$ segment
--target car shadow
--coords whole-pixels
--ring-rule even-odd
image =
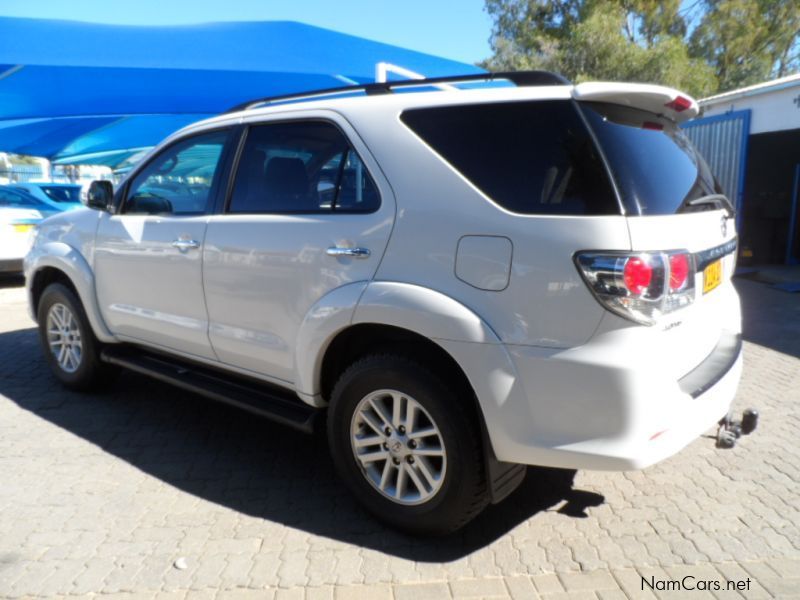
[[[733,280],[741,300],[743,319],[743,338],[747,341],[769,348],[788,355],[800,358],[800,293],[791,293],[779,290],[763,283],[738,277]]]
[[[42,358],[34,328],[0,333],[0,393],[22,408],[84,439],[151,476],[191,494],[237,511],[319,535],[418,561],[442,562],[461,558],[489,544],[538,513],[554,509],[569,518],[586,517],[585,508],[602,504],[603,495],[572,489],[575,471],[529,467],[525,481],[507,500],[489,508],[465,528],[451,536],[435,540],[410,537],[386,528],[362,510],[337,478],[323,435],[305,435],[147,378],[127,371],[104,393],[84,394],[65,391],[50,373]]]

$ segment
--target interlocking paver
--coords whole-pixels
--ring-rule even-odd
[[[511,576],[505,578],[505,583],[510,595],[513,600],[537,600],[539,595],[534,586],[531,578],[527,576]]]
[[[554,574],[543,574],[533,577],[533,582],[536,589],[541,595],[555,593],[565,591],[558,577]]]
[[[122,595],[126,597],[344,597],[373,593],[422,600],[429,591],[450,596],[476,589],[511,598],[587,593],[604,600],[657,597],[641,587],[641,573],[703,572],[712,563],[720,579],[753,578],[748,600],[800,591],[800,449],[796,443],[800,400],[800,336],[792,323],[800,322],[800,297],[741,280],[745,320],[745,369],[735,409],[756,405],[763,415],[757,432],[727,451],[716,450],[710,437],[701,438],[677,456],[641,472],[609,473],[531,469],[525,483],[508,502],[491,508],[464,531],[446,540],[415,540],[382,527],[359,509],[334,475],[324,438],[306,437],[127,372],[107,392],[85,395],[63,391],[46,370],[21,288],[0,285],[0,597]],[[178,557],[187,558],[185,571],[173,567]]]
[[[455,598],[469,598],[504,597],[508,597],[508,591],[502,579],[500,578],[481,578],[483,579],[461,580],[450,581],[450,586],[452,594]]]
[[[618,589],[617,583],[608,571],[592,571],[584,573],[563,573],[558,576],[563,586],[566,591],[572,591],[593,590],[593,591]]]
[[[424,583],[422,584],[414,584],[396,585],[393,590],[395,600],[437,600],[450,596],[450,591],[446,583]]]

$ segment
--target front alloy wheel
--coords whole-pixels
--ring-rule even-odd
[[[55,376],[66,386],[72,389],[83,390],[97,389],[112,380],[117,369],[100,361],[100,345],[94,335],[83,307],[74,290],[61,283],[52,283],[46,287],[38,301],[37,312],[40,340],[45,354],[45,358]]]
[[[75,373],[80,366],[83,350],[81,339],[81,333],[76,319],[68,307],[61,303],[55,303],[50,308],[47,315],[47,336],[50,349],[59,367],[67,373]]]

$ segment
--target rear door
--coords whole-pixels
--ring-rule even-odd
[[[98,300],[104,320],[114,333],[132,340],[208,359],[215,359],[208,337],[208,318],[204,301],[202,279],[202,251],[208,221],[223,174],[223,159],[230,134],[230,130],[219,130],[191,136],[167,147],[148,162],[131,180],[117,214],[103,213],[97,230],[94,263]]]
[[[210,323],[209,334],[214,349],[221,362],[284,382],[293,381],[296,335],[310,308],[332,290],[347,284],[371,279],[384,252],[394,220],[395,208],[391,191],[371,157],[348,123],[337,114],[325,112],[304,113],[296,117],[282,115],[277,121],[253,123],[246,130],[230,194],[223,212],[210,218],[204,249],[204,288]]]
[[[688,307],[675,312],[659,327],[658,350],[671,357],[665,364],[675,365],[676,377],[685,374],[711,353],[725,330],[738,329],[739,323],[730,316],[738,313],[736,296],[731,283],[736,257],[736,230],[732,210],[705,162],[682,131],[673,121],[651,112],[617,104],[580,102],[581,109],[595,133],[625,206],[632,251],[658,251],[687,250],[693,254],[695,269],[695,301]]]

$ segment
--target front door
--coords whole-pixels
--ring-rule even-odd
[[[207,334],[208,319],[203,296],[202,277],[202,251],[208,220],[220,182],[222,157],[231,132],[223,130],[201,134],[175,143],[156,155],[131,180],[117,214],[103,214],[97,231],[94,261],[99,305],[106,323],[113,332],[123,338],[204,358],[215,359]]]
[[[337,116],[326,114],[325,118],[283,121],[249,126],[229,200],[223,213],[210,218],[204,251],[204,283],[210,323],[210,337],[219,361],[285,382],[293,381],[295,342],[300,325],[311,307],[330,291],[352,282],[367,281],[373,276],[389,238],[394,216],[394,202],[389,188],[347,122]]]

